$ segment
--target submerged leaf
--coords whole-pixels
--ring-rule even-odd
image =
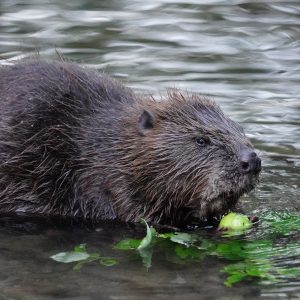
[[[200,250],[194,247],[186,247],[178,244],[175,248],[175,252],[178,257],[182,259],[198,260],[202,258],[206,255]]]
[[[124,250],[130,250],[137,249],[141,243],[141,240],[135,239],[126,239],[119,241],[114,247],[115,249]]]
[[[113,266],[119,263],[118,262],[116,259],[115,259],[107,257],[101,257],[100,261],[98,262],[101,264],[105,266],[109,266],[107,267]]]
[[[139,249],[138,251],[140,255],[142,258],[143,264],[147,269],[147,270],[151,268],[152,264],[153,247],[147,247],[147,248]]]
[[[269,272],[275,267],[271,265],[269,260],[254,261],[248,260],[243,261],[225,266],[221,271],[226,273],[230,275],[224,283],[228,286],[232,286],[232,284],[236,283],[244,279],[256,278],[271,281],[269,282],[274,282],[279,281]]]
[[[234,283],[235,284],[241,281],[247,277],[247,275],[242,273],[235,273],[237,274],[233,274],[229,276],[228,276],[224,283],[227,287],[232,287]]]

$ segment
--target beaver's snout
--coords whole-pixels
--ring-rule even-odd
[[[252,149],[246,148],[241,151],[240,162],[240,166],[243,173],[247,173],[247,174],[251,173],[254,174],[258,174],[261,170],[261,160],[257,155]]]

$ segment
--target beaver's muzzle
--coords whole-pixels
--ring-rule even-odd
[[[257,155],[252,149],[246,148],[241,151],[240,160],[240,164],[241,170],[243,173],[247,173],[258,174],[261,170],[261,160]]]

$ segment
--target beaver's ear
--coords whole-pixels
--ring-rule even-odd
[[[153,114],[150,111],[144,110],[142,114],[140,116],[138,120],[138,129],[139,133],[143,136],[147,134],[146,133],[154,127],[155,118]]]

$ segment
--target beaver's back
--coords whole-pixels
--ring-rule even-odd
[[[102,105],[106,108],[116,105],[118,103],[132,103],[132,95],[130,91],[118,82],[107,75],[88,69],[82,68],[74,64],[54,61],[36,60],[29,60],[17,64],[13,66],[4,66],[0,68],[0,85],[1,113],[8,108],[9,110],[23,111],[27,108],[31,108],[35,105],[40,105],[43,103],[49,106],[56,101],[65,101],[64,105],[68,105],[66,101],[63,97],[70,99],[70,105],[72,104],[72,100],[76,100],[77,107],[83,106],[81,108],[92,109],[93,104],[97,106]]]
[[[92,70],[87,70],[74,64],[61,62],[37,60],[32,60],[0,69],[0,211],[21,211],[53,213],[68,215],[75,215],[82,210],[74,199],[80,197],[79,193],[74,186],[76,181],[81,174],[79,169],[84,168],[89,150],[93,141],[88,138],[93,135],[94,128],[102,127],[108,131],[113,127],[113,120],[118,118],[124,107],[131,105],[134,101],[130,90],[111,78]]]

